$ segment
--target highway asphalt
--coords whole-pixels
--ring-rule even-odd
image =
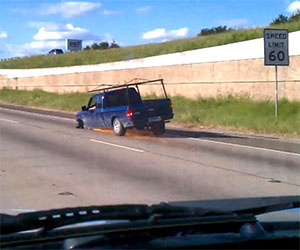
[[[165,135],[159,138],[154,137],[150,132],[129,131],[125,137],[117,137],[109,130],[98,131],[75,129],[76,124],[72,114],[28,109],[16,110],[11,106],[0,105],[0,208],[1,212],[17,213],[27,211],[62,207],[96,205],[128,203],[145,203],[149,204],[165,201],[200,200],[207,199],[275,196],[300,194],[300,141],[286,141],[281,139],[229,134],[191,131],[169,127]]]

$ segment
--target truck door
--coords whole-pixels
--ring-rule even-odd
[[[93,119],[93,115],[96,109],[96,99],[95,97],[91,97],[88,103],[86,115],[85,114],[84,121],[85,125],[89,128],[93,128],[95,126],[93,126],[94,124]]]
[[[103,117],[103,95],[101,95],[96,97],[96,108],[93,114],[93,124],[95,128],[105,128]]]

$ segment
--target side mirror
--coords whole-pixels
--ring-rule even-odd
[[[86,111],[87,109],[87,107],[85,105],[81,107],[82,109],[82,111]]]

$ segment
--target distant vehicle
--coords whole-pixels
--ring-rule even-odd
[[[54,55],[59,54],[63,54],[64,53],[62,49],[52,49],[52,50],[47,53],[50,54],[56,54]]]
[[[151,130],[154,135],[158,136],[164,133],[165,129],[165,123],[170,121],[173,117],[173,112],[171,100],[167,96],[164,85],[162,78],[157,80],[147,81],[110,87],[96,90],[102,92],[91,96],[87,106],[82,106],[82,111],[77,113],[76,118],[78,124],[77,128],[112,128],[117,136],[124,136],[127,128],[136,128],[140,130],[147,128]],[[163,88],[164,89],[165,99],[146,100],[142,100],[138,86],[142,84],[150,83],[160,82]]]

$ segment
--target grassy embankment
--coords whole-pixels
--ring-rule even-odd
[[[212,99],[200,99],[193,100],[182,97],[173,97],[172,99],[175,115],[174,122],[200,126],[206,126],[216,128],[220,127],[243,131],[250,131],[264,133],[272,133],[274,134],[300,136],[300,102],[291,102],[284,100],[279,100],[279,118],[277,122],[274,119],[274,103],[266,101],[253,101],[245,97],[235,98],[231,97]],[[86,104],[90,95],[87,93],[61,94],[50,93],[39,90],[31,91],[3,89],[0,92],[0,102],[12,103],[30,106],[49,108],[60,110],[75,111],[79,110],[82,105]]]
[[[139,58],[191,50],[238,42],[263,37],[263,28],[251,28],[249,29],[241,29],[213,35],[205,36],[199,36],[192,38],[175,40],[167,42],[125,47],[116,49],[85,51],[74,53],[68,53],[61,55],[41,55],[9,60],[0,62],[0,68],[8,69],[27,68],[40,68],[55,67],[79,65],[95,64],[111,62]],[[291,32],[300,30],[300,20],[278,25],[271,26],[274,28],[280,28],[287,29]]]

